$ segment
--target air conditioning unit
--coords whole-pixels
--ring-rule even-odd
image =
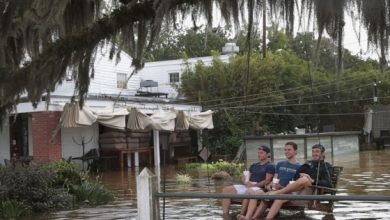
[[[140,82],[140,87],[158,87],[158,82],[151,80],[144,80]]]

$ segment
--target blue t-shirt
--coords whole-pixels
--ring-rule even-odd
[[[278,174],[279,184],[284,187],[285,186],[289,183],[289,181],[293,180],[294,176],[296,172],[300,167],[300,165],[299,163],[295,164],[290,164],[286,159],[285,161],[281,161],[277,163],[276,168],[276,173]]]
[[[251,174],[250,177],[250,181],[253,182],[259,182],[263,181],[266,177],[267,172],[268,173],[273,174],[275,173],[275,166],[271,162],[267,162],[267,163],[262,165],[259,163],[255,163],[250,166],[249,170]]]

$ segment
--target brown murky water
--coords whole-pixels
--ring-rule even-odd
[[[390,196],[390,150],[383,151],[368,151],[359,153],[352,155],[336,155],[332,162],[336,165],[345,167],[339,183],[339,195],[385,195]],[[107,172],[102,175],[101,180],[115,192],[116,200],[110,204],[93,208],[84,208],[76,210],[58,212],[39,216],[35,219],[55,219],[59,220],[78,219],[95,219],[99,220],[118,219],[136,219],[137,212],[135,179],[140,170],[135,168],[123,171]],[[390,219],[390,202],[336,202],[333,216],[329,216],[319,212],[313,211],[306,211],[304,217],[294,217],[294,219]],[[221,219],[222,211],[218,200],[214,199],[166,199],[165,219],[194,219],[198,220]],[[166,168],[166,192],[221,192],[223,185],[216,183],[208,178],[207,175],[203,175],[197,173],[191,174],[193,180],[191,184],[187,185],[177,185],[175,181],[176,172],[181,170],[171,166]],[[239,206],[232,206],[232,212],[238,211]],[[285,219],[292,219],[292,217],[283,215]],[[161,170],[161,179],[163,179],[163,174]]]

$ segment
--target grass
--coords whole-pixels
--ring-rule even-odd
[[[176,174],[176,181],[180,184],[188,184],[192,182],[192,178],[187,174]]]
[[[228,173],[232,176],[239,176],[242,172],[244,169],[244,164],[240,163],[226,162],[228,161],[219,160],[219,161],[207,164],[205,163],[188,163],[185,168],[187,172],[195,171],[195,170],[203,172],[216,173],[214,172],[224,171]]]

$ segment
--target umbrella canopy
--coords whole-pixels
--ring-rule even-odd
[[[365,123],[363,128],[364,134],[370,134],[372,129],[372,117],[373,111],[372,109],[368,109],[366,113],[365,114]]]
[[[131,130],[143,130],[145,129],[152,124],[152,123],[149,117],[145,114],[141,112],[137,109],[133,107],[129,107],[128,109],[129,115],[127,123],[127,128]]]
[[[86,104],[81,110],[78,103],[74,102],[75,103],[66,103],[63,109],[63,112],[60,119],[60,123],[62,127],[67,128],[89,126],[96,122],[108,127],[119,129],[123,129],[126,127],[131,130],[140,130],[151,129],[161,131],[187,130],[190,128],[198,130],[205,129],[213,129],[212,111],[188,114],[183,111],[177,111],[172,108],[168,111],[157,111],[149,116],[134,107],[129,107],[126,109],[106,109],[93,112]],[[128,119],[126,123],[126,115],[128,115]]]
[[[60,119],[61,126],[66,128],[77,127],[89,126],[93,124],[97,120],[97,116],[86,106],[83,107],[83,109],[80,109],[79,104],[76,102],[72,103],[66,103],[63,109],[63,112]]]

